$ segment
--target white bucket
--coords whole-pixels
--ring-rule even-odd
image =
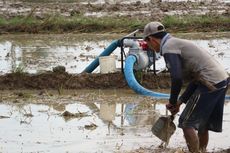
[[[104,74],[107,73],[111,73],[116,72],[116,65],[115,56],[101,56],[100,58],[99,56],[100,71],[100,73]]]

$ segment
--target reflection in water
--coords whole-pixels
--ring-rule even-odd
[[[51,103],[50,105],[44,104],[8,104],[0,103],[0,116],[6,116],[1,118],[0,119],[0,145],[1,143],[0,152],[10,152],[14,153],[21,152],[103,152],[108,152],[121,151],[133,149],[143,146],[151,146],[156,147],[162,142],[152,134],[151,129],[153,122],[161,115],[165,115],[165,108],[164,104],[158,103],[147,103],[143,101],[138,104],[134,99],[132,103],[117,103],[111,102],[107,103],[105,101],[97,103],[93,102],[87,102],[83,103],[79,102],[67,103]],[[211,133],[209,150],[213,150],[217,146],[223,148],[230,147],[227,140],[229,140],[230,123],[228,118],[230,117],[230,107],[229,103],[226,103],[224,117],[224,129],[223,133],[219,135]],[[169,146],[173,148],[178,147],[184,147],[185,145],[182,132],[179,128],[172,137]],[[60,115],[67,111],[71,114],[74,114],[70,120],[66,120]],[[178,117],[175,119],[176,125]],[[215,139],[219,141],[211,141]]]
[[[127,116],[124,108],[131,106],[133,104],[99,103],[88,103],[82,104],[78,103],[68,104],[62,104],[54,103],[50,105],[24,104],[18,104],[10,105],[0,104],[0,116],[7,116],[10,118],[0,118],[0,128],[2,129],[0,133],[0,143],[5,145],[0,148],[0,152],[7,152],[12,145],[16,147],[10,148],[11,152],[21,152],[19,148],[23,148],[23,152],[38,151],[56,151],[60,152],[74,150],[74,152],[79,151],[84,151],[89,152],[102,149],[103,151],[107,150],[114,151],[114,140],[118,143],[128,138],[132,135],[134,136],[132,141],[136,142],[135,137],[141,137],[141,132],[133,129],[137,128],[132,126],[124,115]],[[143,109],[144,107],[140,105],[134,108],[142,113],[141,113],[139,118],[149,116],[149,114],[143,114]],[[68,111],[71,119],[66,120],[61,114]],[[90,144],[94,147],[89,148],[82,146],[82,143]],[[133,115],[138,116],[138,111],[133,114],[129,114],[129,117]],[[117,139],[117,136],[124,136]],[[129,140],[127,143],[134,143]],[[107,145],[111,146],[110,148],[106,148]],[[101,144],[105,140],[106,144]],[[54,146],[59,146],[59,150]],[[66,151],[66,147],[60,147],[63,146],[68,146]],[[129,130],[131,126],[133,130]],[[151,135],[150,130],[148,135]],[[133,147],[129,145],[128,148]],[[86,114],[84,115],[78,115],[80,114]],[[148,130],[148,128],[144,130]]]
[[[136,117],[134,115],[134,109],[136,108],[137,104],[133,103],[129,103],[131,104],[126,104],[125,111],[125,117],[129,123],[131,125],[135,125],[136,123],[135,124],[136,120]]]
[[[103,104],[100,104],[100,111],[99,116],[102,120],[103,121],[108,124],[108,135],[110,135],[111,131],[110,133],[111,126],[115,127],[116,129],[116,127],[113,123],[112,121],[115,120],[116,104],[114,103],[107,103]]]
[[[155,110],[150,108],[153,108],[150,106],[149,108],[151,109],[143,109],[141,105],[140,104],[132,103],[128,103],[130,104],[126,104],[125,109],[125,118],[131,126],[132,125],[153,125],[159,117],[161,115]]]
[[[121,135],[124,135],[124,127],[133,127],[150,126],[154,124],[159,117],[160,113],[153,109],[152,105],[146,105],[134,103],[129,103],[116,105],[116,103],[101,103],[100,106],[100,111],[99,116],[105,124],[108,124],[108,135],[110,135],[110,131],[111,126],[115,129],[121,129]]]
[[[115,103],[103,103],[105,104],[100,104],[100,118],[105,121],[111,122],[115,119],[116,105]]]

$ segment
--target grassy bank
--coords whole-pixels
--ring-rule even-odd
[[[129,17],[102,17],[98,18],[94,17],[86,17],[81,15],[77,15],[70,17],[65,17],[57,15],[53,16],[48,16],[42,19],[38,19],[32,16],[24,17],[15,17],[10,19],[0,18],[0,29],[1,33],[13,33],[17,32],[36,33],[52,33],[75,32],[82,32],[86,33],[93,32],[114,32],[118,33],[125,32],[129,32],[133,31],[137,29],[143,29],[144,25],[151,21],[147,19],[140,19]],[[186,15],[188,16],[168,16],[164,17],[161,21],[166,27],[170,32],[190,32],[223,31],[230,31],[230,18],[227,16],[213,16],[209,15],[201,16],[192,16]]]

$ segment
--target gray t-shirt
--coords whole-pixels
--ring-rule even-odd
[[[180,55],[182,63],[182,66],[183,76],[192,76],[193,79],[199,78],[208,81],[213,84],[216,84],[228,78],[228,75],[221,64],[206,50],[200,47],[199,47],[190,41],[169,36],[163,45],[161,51],[162,55],[169,53],[170,54],[175,54]]]

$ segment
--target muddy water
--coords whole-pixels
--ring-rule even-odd
[[[69,34],[64,34],[62,35],[12,35],[0,36],[0,53],[1,51],[0,60],[0,73],[3,74],[8,73],[14,71],[22,71],[30,73],[38,73],[46,71],[50,71],[54,67],[61,65],[66,67],[67,72],[72,73],[80,73],[89,64],[115,39],[119,39],[126,35],[106,34],[102,35],[96,34],[83,34],[79,35]],[[192,34],[180,35],[180,37],[190,39],[195,43],[209,50],[224,66],[229,73],[230,71],[230,55],[229,48],[230,44],[229,33],[217,33],[213,34],[200,33],[196,34]],[[116,58],[116,67],[119,68],[121,64],[120,63],[120,48],[117,48],[113,53]],[[165,67],[163,59],[160,59],[157,64],[157,67],[160,69]],[[96,73],[100,71],[99,68],[95,70]]]
[[[8,92],[6,91],[1,94],[0,113],[0,152],[9,152],[13,153],[24,152],[121,152],[133,150],[142,147],[148,147],[152,150],[157,149],[162,142],[152,134],[150,130],[153,122],[160,115],[166,115],[164,101],[157,101],[146,97],[138,96],[129,90],[85,90],[83,91],[67,91],[62,95],[58,95],[49,91],[44,94],[39,94],[35,91],[20,91],[21,95],[18,94],[18,91]],[[230,147],[229,140],[230,134],[230,103],[226,101],[224,117],[223,133],[219,134],[215,133],[210,133],[210,143],[208,149],[210,151],[214,151]],[[171,150],[179,148],[186,148],[181,129],[177,129],[175,133],[171,138],[168,146]],[[175,120],[176,125],[180,113]]]
[[[82,71],[85,67],[87,65],[105,48],[108,43],[107,39],[103,40],[100,35],[98,36],[94,36],[93,40],[86,35],[49,35],[13,35],[5,37],[6,36],[0,37],[0,45],[1,55],[0,59],[1,67],[1,73],[8,73],[15,70],[20,69],[26,72],[33,73],[37,73],[50,70],[54,67],[60,65],[65,66],[68,72],[73,73],[78,73]]]
[[[123,152],[137,149],[141,147],[146,147],[152,150],[156,149],[162,142],[150,132],[152,122],[160,115],[166,113],[165,107],[162,101],[158,101],[137,95],[129,90],[82,90],[80,91],[65,91],[63,95],[59,95],[48,91],[1,91],[0,102],[0,152],[96,152]],[[121,38],[121,35],[74,35],[14,35],[0,36],[0,70],[2,75],[14,71],[23,71],[31,73],[38,73],[51,70],[54,66],[62,65],[66,67],[67,72],[72,73],[80,73],[105,47],[109,45],[112,40]],[[206,34],[184,35],[179,35],[179,37],[190,39],[194,42],[205,48],[209,49],[210,53],[220,61],[228,72],[230,71],[230,53],[229,51],[230,41],[229,37],[222,37],[221,33],[208,36]],[[228,141],[230,136],[230,103],[226,102],[224,117],[223,134],[210,133],[210,143],[208,150],[213,151],[230,148]],[[171,139],[168,147],[172,149],[181,148],[186,148],[181,129],[178,129]],[[120,65],[120,51],[119,48],[113,52],[117,60],[116,65],[118,69]],[[163,58],[156,63],[158,68],[164,67]],[[177,123],[178,115],[175,120],[176,125]],[[99,67],[95,72],[100,72]],[[229,36],[229,32],[223,36]]]

